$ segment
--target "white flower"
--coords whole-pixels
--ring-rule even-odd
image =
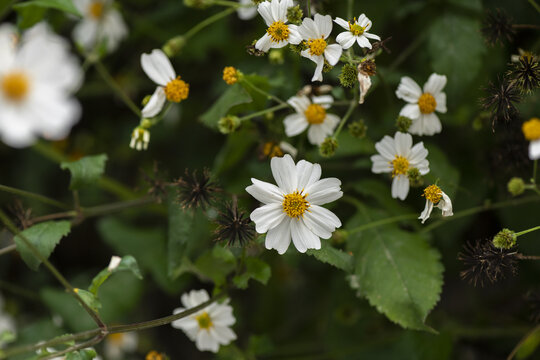
[[[407,117],[413,120],[412,124],[408,131],[412,134],[421,135],[433,135],[442,131],[441,123],[435,112],[446,113],[446,94],[442,91],[446,84],[447,80],[446,76],[433,73],[423,87],[423,91],[416,82],[409,77],[402,77],[396,93],[397,97],[404,100],[409,103],[402,108],[399,115]]]
[[[296,114],[287,115],[284,120],[285,132],[288,137],[295,136],[301,133],[309,127],[308,134],[308,139],[312,145],[320,145],[326,137],[332,134],[341,119],[336,115],[327,113],[326,111],[334,101],[331,95],[313,96],[312,101],[305,95],[291,97],[287,102],[296,110]]]
[[[372,45],[368,39],[372,39],[380,41],[381,39],[378,35],[372,34],[368,32],[372,25],[371,20],[362,13],[356,21],[356,17],[353,22],[348,22],[341,18],[337,17],[334,22],[343,28],[347,30],[347,31],[341,33],[336,37],[336,41],[340,44],[343,49],[349,49],[356,41],[359,46],[371,49]]]
[[[86,51],[91,50],[97,45],[106,42],[107,51],[111,52],[116,49],[120,41],[124,39],[128,33],[127,27],[120,13],[115,9],[111,0],[74,0],[74,4],[79,11],[83,16],[82,20],[76,25],[73,31],[73,36],[76,42],[80,44]]]
[[[257,10],[264,20],[268,28],[265,35],[256,42],[255,47],[258,50],[266,52],[271,48],[281,48],[290,43],[293,44],[299,44],[301,39],[298,33],[298,27],[291,24],[287,25],[287,9],[293,6],[292,0],[272,0],[271,2],[265,1],[259,4]]]
[[[201,351],[210,351],[216,353],[218,352],[220,345],[227,345],[238,337],[230,327],[235,324],[236,320],[233,314],[233,309],[229,304],[228,297],[223,303],[213,303],[195,313],[181,319],[173,321],[171,325],[176,328],[183,330],[190,339],[195,342],[197,348]],[[184,307],[176,308],[173,313],[176,314],[197,306],[209,300],[209,296],[205,289],[201,290],[193,290],[181,296],[181,300]]]
[[[106,337],[105,342],[104,351],[106,359],[121,359],[125,358],[124,353],[128,353],[135,352],[138,346],[138,336],[136,332],[126,332],[124,333],[117,333],[111,334]]]
[[[396,132],[394,138],[386,136],[380,141],[375,144],[375,148],[380,153],[371,157],[373,173],[391,173],[393,178],[391,193],[393,198],[397,198],[404,200],[407,196],[409,189],[409,184],[408,171],[413,168],[417,169],[422,176],[429,172],[429,163],[427,159],[428,151],[424,146],[422,142],[412,146],[412,136],[407,133]]]
[[[341,182],[338,178],[327,178],[320,181],[321,169],[320,164],[313,164],[304,160],[299,161],[296,166],[290,154],[280,158],[276,157],[271,159],[271,168],[273,176],[278,186],[252,178],[252,184],[245,190],[264,205],[254,210],[249,217],[255,222],[257,233],[267,233],[265,243],[266,249],[276,249],[280,255],[285,253],[289,246],[291,241],[299,252],[304,253],[308,249],[321,249],[321,243],[320,238],[329,239],[334,231],[341,226],[341,221],[334,213],[320,206],[341,198],[343,194],[340,188]]]
[[[108,271],[110,272],[116,269],[117,269],[121,262],[122,258],[118,256],[112,256],[110,262],[108,266]]]
[[[77,59],[70,54],[68,44],[65,40],[51,32],[45,23],[41,23],[28,30],[19,38],[14,28],[6,24],[0,26],[0,136],[5,143],[13,147],[23,147],[31,145],[39,135],[49,139],[61,139],[67,136],[72,126],[79,120],[81,113],[80,104],[70,95],[80,86],[83,74]]]
[[[452,203],[450,199],[447,194],[442,191],[437,185],[431,185],[424,189],[424,193],[423,195],[426,199],[426,204],[424,209],[418,219],[422,219],[422,224],[429,218],[434,206],[442,210],[442,216],[444,217],[453,215],[452,208]]]
[[[334,66],[340,59],[342,52],[342,47],[337,44],[333,44],[329,45],[326,40],[332,31],[332,19],[330,15],[323,16],[319,14],[315,14],[314,19],[304,17],[302,25],[298,26],[298,31],[303,40],[307,43],[308,49],[302,51],[301,55],[308,58],[317,64],[312,81],[322,81],[323,79],[322,72],[325,58],[331,66]]]
[[[141,114],[145,118],[150,118],[155,116],[161,111],[166,100],[177,103],[187,98],[189,93],[189,85],[178,77],[177,77],[169,59],[160,49],[155,49],[149,54],[141,54],[141,66],[149,78],[159,85],[143,109]]]
[[[242,20],[249,20],[255,17],[257,13],[257,7],[253,2],[252,0],[239,0],[240,5],[241,5],[237,10],[238,17]]]
[[[534,160],[540,159],[540,118],[532,118],[522,124],[522,131],[526,139],[530,141],[529,148],[529,159]]]
[[[150,133],[148,130],[138,126],[132,132],[130,143],[130,148],[135,149],[139,151],[143,150],[147,150],[150,139]]]

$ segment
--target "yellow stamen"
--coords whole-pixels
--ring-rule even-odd
[[[29,91],[30,85],[28,77],[24,73],[20,72],[12,72],[4,76],[1,80],[1,87],[5,96],[9,99],[13,101],[20,101],[25,98]]]
[[[304,212],[308,209],[310,205],[305,199],[308,194],[300,195],[302,194],[297,191],[293,192],[284,196],[284,200],[282,205],[284,211],[289,217],[294,218],[298,218],[303,216]]]
[[[418,102],[419,108],[421,113],[425,114],[429,114],[434,112],[437,105],[437,103],[433,95],[429,93],[424,93],[419,97]]]
[[[309,51],[312,56],[319,56],[323,54],[327,46],[327,42],[325,41],[323,37],[322,37],[318,39],[310,39],[306,42],[309,47]]]
[[[269,141],[271,142],[266,142],[263,147],[263,153],[266,157],[270,158],[275,157],[282,157],[284,154],[282,150],[279,146],[279,145],[274,142]]]
[[[230,66],[224,68],[223,73],[223,79],[228,85],[232,85],[236,83],[238,80],[238,75],[237,71],[234,67]]]
[[[356,23],[356,18],[354,18],[354,22],[349,22],[349,25],[350,31],[353,35],[358,36],[362,35],[364,32],[367,26],[366,24],[366,27],[363,27]]]
[[[89,6],[89,10],[88,8],[89,13],[92,17],[96,19],[100,19],[102,17],[104,8],[104,4],[102,2],[98,1],[93,1]]]
[[[392,174],[392,178],[393,177],[401,175],[406,175],[409,168],[409,162],[407,158],[400,156],[396,155],[395,159],[389,163],[393,166]]]
[[[309,124],[319,124],[323,123],[326,117],[326,111],[321,105],[315,104],[310,104],[304,113],[305,116]]]
[[[195,317],[198,323],[200,329],[204,329],[207,330],[214,326],[209,315],[207,312],[203,312],[203,313]]]
[[[179,102],[187,98],[189,93],[189,84],[180,79],[180,75],[177,78],[169,82],[164,89],[167,99],[172,102]]]
[[[531,118],[531,119],[523,123],[522,127],[522,131],[526,139],[530,141],[536,140],[540,139],[540,119],[538,118]]]
[[[290,32],[288,27],[284,22],[280,21],[275,21],[277,22],[272,23],[268,29],[267,28],[267,32],[270,36],[272,41],[278,43],[289,38],[289,32]]]
[[[431,185],[424,189],[424,192],[422,196],[423,196],[434,204],[436,204],[441,200],[442,196],[442,191],[438,186],[434,185]]]

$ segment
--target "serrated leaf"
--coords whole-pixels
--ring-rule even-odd
[[[121,260],[117,267],[111,270],[107,268],[104,269],[94,277],[90,286],[89,291],[96,296],[98,295],[98,291],[101,286],[112,274],[123,271],[127,271],[131,272],[134,276],[141,280],[144,279],[143,278],[136,260],[133,256],[125,255]]]
[[[216,246],[202,255],[196,260],[195,265],[199,273],[215,282],[216,285],[219,286],[225,283],[226,276],[236,268],[236,260],[231,251],[220,246]]]
[[[23,231],[18,235],[14,237],[14,242],[16,243],[17,249],[25,263],[33,270],[37,270],[41,262],[26,245],[21,237],[23,237],[31,243],[44,258],[48,258],[63,237],[67,235],[70,231],[71,225],[69,221],[49,221],[47,222],[39,223]]]
[[[108,158],[106,154],[99,154],[101,155],[87,156],[73,162],[62,162],[60,165],[62,169],[67,169],[70,171],[71,175],[70,189],[76,190],[84,186],[92,185],[96,183],[104,173],[106,162]]]
[[[440,253],[434,249],[419,235],[401,230],[399,228],[388,225],[384,227],[374,228],[350,235],[348,241],[354,248],[356,259],[355,275],[359,284],[360,293],[380,312],[386,315],[389,319],[405,328],[433,331],[429,326],[425,325],[425,320],[428,314],[438,301],[442,287],[442,279],[443,267],[440,261]],[[368,211],[364,206],[359,206],[360,210],[349,223],[347,228],[351,228],[379,219],[372,219],[374,211]]]
[[[252,99],[248,92],[238,83],[236,83],[228,88],[217,101],[213,104],[211,108],[200,117],[200,120],[207,126],[216,130],[217,128],[218,121],[228,113],[229,109],[236,105],[248,103],[252,101]]]
[[[354,268],[354,256],[351,255],[341,250],[334,248],[326,241],[321,241],[321,250],[308,249],[306,253],[313,256],[320,261],[331,265],[348,273],[352,272]]]
[[[249,280],[253,279],[265,285],[266,285],[271,276],[271,269],[269,265],[263,261],[259,259],[251,257],[245,258],[245,265],[246,269],[241,275],[237,275],[233,278],[233,282],[238,288],[243,289],[247,288]]]
[[[80,13],[71,0],[31,0],[33,1],[28,1],[14,5],[13,8],[16,9],[27,7],[40,8],[46,8],[44,9],[50,8],[55,9],[71,14],[82,17],[81,13]]]

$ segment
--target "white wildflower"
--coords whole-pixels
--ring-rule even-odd
[[[422,219],[422,224],[429,218],[434,206],[442,210],[442,216],[444,217],[453,215],[452,208],[452,203],[450,199],[447,194],[442,191],[437,185],[430,185],[424,189],[423,195],[426,199],[426,204],[424,209],[418,219]]]
[[[352,23],[338,17],[333,21],[347,31],[341,33],[336,37],[336,41],[341,45],[343,49],[349,49],[356,41],[361,48],[367,48],[371,50],[372,46],[369,39],[372,39],[380,41],[381,39],[378,35],[372,34],[368,32],[372,26],[372,22],[367,18],[365,14],[361,14],[358,18],[358,20],[355,18]]]
[[[287,24],[287,9],[293,6],[293,0],[273,0],[271,1],[265,1],[259,4],[257,10],[264,20],[268,27],[265,35],[256,42],[255,47],[258,50],[266,52],[271,48],[281,48],[289,44],[299,44],[301,39],[298,33],[298,26],[291,24]]]

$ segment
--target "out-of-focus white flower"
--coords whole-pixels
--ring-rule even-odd
[[[341,45],[343,49],[349,49],[356,41],[361,48],[363,47],[371,49],[373,47],[368,39],[372,39],[380,41],[382,39],[377,35],[368,33],[373,23],[367,18],[365,14],[361,14],[356,21],[356,17],[353,22],[348,22],[341,18],[338,17],[333,21],[347,31],[341,33],[336,37],[336,41]]]
[[[216,353],[218,352],[220,345],[227,345],[238,337],[230,327],[236,322],[233,312],[233,308],[227,303],[231,300],[227,298],[223,303],[213,303],[195,313],[188,316],[172,322],[171,325],[176,328],[183,330],[190,339],[195,342],[197,348],[201,351],[210,351]],[[181,300],[183,307],[175,309],[173,313],[176,314],[197,306],[209,300],[209,296],[205,289],[200,290],[193,290],[188,293],[182,295]]]
[[[108,266],[108,271],[110,272],[116,269],[119,265],[122,259],[121,257],[117,256],[112,256],[110,262]]]
[[[76,42],[88,51],[93,49],[97,45],[106,42],[106,47],[108,52],[114,51],[118,45],[128,34],[128,29],[120,13],[114,7],[112,0],[74,0],[74,4],[79,11],[83,16],[82,20],[76,25],[73,31],[73,36]]]
[[[444,217],[453,215],[452,208],[452,203],[450,199],[447,194],[442,191],[437,185],[430,185],[424,189],[423,195],[426,199],[426,204],[424,209],[418,219],[422,219],[422,224],[429,218],[434,207],[434,206],[442,210],[442,216]]]
[[[81,113],[80,104],[71,96],[80,86],[83,74],[78,61],[69,51],[69,45],[64,39],[52,33],[45,23],[39,23],[27,31],[19,38],[13,26],[6,24],[0,26],[0,136],[3,142],[13,147],[25,147],[33,144],[38,136],[56,140],[66,137],[74,124],[79,120]]]
[[[254,4],[252,0],[239,0],[239,2],[241,6],[237,10],[238,17],[242,20],[249,20],[254,18],[257,14],[257,6]]]
[[[149,144],[150,138],[150,132],[146,129],[139,126],[133,130],[131,137],[130,144],[130,148],[135,149],[139,151],[143,150],[147,150]]]
[[[540,118],[532,118],[524,123],[523,123],[522,127],[522,131],[526,139],[530,141],[529,148],[529,159],[534,160],[540,159]]]
[[[124,333],[116,333],[108,335],[105,340],[104,353],[107,360],[121,359],[125,358],[124,354],[133,352],[137,349],[138,343],[138,336],[136,332],[128,332]]]
[[[424,85],[423,90],[420,87],[414,80],[409,77],[402,77],[396,93],[397,97],[404,100],[409,103],[402,108],[399,115],[407,117],[413,120],[412,124],[408,130],[411,134],[422,135],[433,135],[442,131],[442,127],[441,123],[435,112],[446,113],[446,94],[442,91],[446,84],[447,80],[446,76],[433,73]]]
[[[340,187],[341,181],[336,178],[321,179],[321,168],[319,164],[314,164],[301,159],[296,166],[290,154],[280,158],[276,157],[271,159],[271,167],[273,176],[278,186],[252,178],[253,185],[247,186],[246,191],[259,201],[265,204],[251,212],[250,219],[255,222],[257,233],[267,233],[265,243],[266,249],[276,249],[280,255],[285,253],[290,244],[291,240],[298,251],[303,253],[310,249],[321,249],[321,243],[320,238],[329,239],[334,231],[341,226],[341,221],[334,213],[320,206],[341,198],[343,194]]]
[[[268,28],[265,35],[256,42],[255,47],[258,50],[266,52],[271,48],[281,48],[289,44],[299,44],[301,39],[298,33],[298,26],[291,24],[287,24],[287,9],[293,6],[293,0],[272,0],[270,1],[265,1],[259,4],[257,10],[264,20]]]

